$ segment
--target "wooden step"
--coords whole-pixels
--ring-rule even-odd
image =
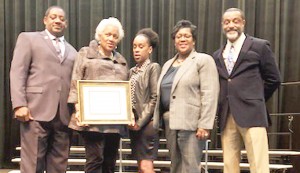
[[[85,148],[82,146],[72,146],[70,149],[70,154],[85,154]],[[169,150],[167,149],[158,149],[158,155],[164,157],[170,156],[169,155]],[[131,154],[132,150],[130,149],[119,149],[119,152],[122,151],[122,154]],[[21,150],[21,147],[16,147],[16,150],[19,151]]]
[[[166,144],[166,139],[165,138],[161,138],[159,141],[160,144]],[[127,143],[131,141],[129,138],[122,138],[121,140],[122,142],[126,142]]]
[[[293,168],[293,166],[292,165],[282,164],[270,164],[269,166],[271,170],[285,170]],[[223,169],[224,163],[222,162],[207,162],[207,165],[208,169]],[[171,163],[171,161],[160,161],[156,160],[155,162],[154,160],[154,167],[170,167]],[[84,165],[86,160],[84,159],[68,159],[68,164],[71,165]],[[135,160],[122,160],[121,166],[132,166],[136,167],[137,165],[137,161]],[[249,170],[249,163],[241,163],[240,166],[241,170]],[[17,163],[21,161],[21,159],[19,158],[12,159],[12,163],[13,162]],[[120,166],[120,160],[117,160],[117,165]],[[205,162],[201,162],[201,165],[204,166],[205,164]]]
[[[270,157],[274,157],[291,156],[300,156],[300,151],[279,150],[269,150],[268,152]],[[222,156],[223,152],[222,150],[203,150],[203,154],[208,153],[208,156]],[[73,153],[85,153],[85,149],[84,146],[73,146],[70,148],[70,152]],[[167,150],[169,149],[158,149],[158,152],[159,156],[168,156],[169,151]],[[122,149],[122,153],[125,154],[131,154],[131,149]],[[241,153],[242,155],[246,155],[248,153],[244,150],[242,150]],[[16,150],[21,150],[21,147],[16,147]],[[121,149],[118,150],[121,151]]]
[[[300,156],[300,151],[296,151],[284,150],[269,150],[268,152],[270,157],[274,157],[291,156]],[[208,150],[207,152],[209,156],[222,156],[223,152],[222,150]],[[243,150],[241,151],[241,155],[246,155],[247,153],[247,151]],[[203,149],[203,153],[206,153],[205,149],[204,151]]]

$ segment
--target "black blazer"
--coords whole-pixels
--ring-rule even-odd
[[[218,108],[218,112],[220,129],[224,130],[229,110],[231,112],[237,124],[242,127],[266,127],[270,125],[270,118],[267,112],[265,102],[269,99],[280,84],[280,77],[279,70],[275,62],[274,56],[270,48],[270,45],[268,41],[248,36],[247,36],[242,47],[236,63],[231,74],[228,74],[222,54],[224,47],[214,52],[213,56],[219,73],[220,87],[220,94]]]

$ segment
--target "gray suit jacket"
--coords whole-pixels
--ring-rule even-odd
[[[70,114],[67,106],[67,102],[74,60],[77,54],[77,52],[70,44],[65,41],[65,51],[63,59],[61,61],[52,42],[45,31],[41,32],[25,32],[20,34],[17,40],[12,61],[10,75],[11,93],[11,97],[13,108],[24,106],[28,107],[33,117],[36,121],[49,121],[54,118],[59,107],[60,119],[66,126],[69,122],[70,118]]]
[[[169,112],[170,110],[170,129],[175,130],[189,130],[194,131],[199,128],[212,129],[216,113],[219,90],[219,86],[218,73],[213,58],[209,55],[192,51],[176,73],[171,90],[170,107]],[[163,113],[160,109],[160,87],[161,81],[164,76],[178,55],[175,56],[164,64],[158,83],[158,95],[157,104],[154,113],[154,127],[159,128],[159,121]]]

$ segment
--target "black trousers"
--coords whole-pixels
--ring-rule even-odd
[[[88,173],[114,173],[118,151],[120,139],[120,135],[116,133],[106,133],[88,132],[85,132],[81,133],[84,140],[86,153],[86,157],[85,172]]]

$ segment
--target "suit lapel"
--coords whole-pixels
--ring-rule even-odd
[[[218,61],[219,65],[218,66],[220,67],[221,73],[227,77],[229,76],[225,63],[224,59],[222,53],[223,55],[223,51],[225,48],[225,44],[219,51],[217,55],[218,59],[219,63]]]
[[[250,48],[253,43],[252,38],[248,36],[247,36],[242,47],[237,59],[237,60],[233,68],[231,75],[234,75],[234,73],[238,67],[241,63],[243,59],[244,58],[246,53],[248,52]]]
[[[226,67],[224,59],[222,54],[224,49],[225,49],[225,44],[222,49],[221,48],[217,55],[219,63],[219,65],[218,65],[221,70],[220,76],[221,75],[228,78],[229,76],[233,76],[235,73],[237,69],[241,63],[246,54],[249,50],[253,42],[251,37],[249,36],[247,36],[244,42],[240,52],[238,56],[237,60],[234,66],[231,74],[229,75]]]
[[[64,40],[65,50],[63,58],[61,59],[61,63],[67,58],[68,54],[70,49],[69,50],[69,46],[66,42],[66,40]]]
[[[43,38],[46,43],[46,44],[55,55],[57,55],[56,49],[55,48],[52,42],[52,41],[48,35],[45,31],[42,31],[41,34]]]
[[[169,60],[169,62],[168,60],[164,66],[164,68],[162,68],[161,74],[158,80],[158,81],[157,85],[159,89],[158,90],[158,96],[160,92],[160,87],[162,79],[165,75],[168,70],[174,61],[176,59],[173,58]]]
[[[191,66],[193,62],[194,57],[195,58],[196,53],[194,50],[186,59],[182,64],[178,70],[174,78],[174,80],[172,86],[171,92],[172,94],[175,89],[178,83],[181,78]],[[175,61],[175,58],[177,55],[174,58]]]
[[[65,49],[64,55],[62,59],[60,59],[58,55],[55,47],[54,46],[52,41],[48,35],[45,31],[42,31],[41,34],[47,45],[54,54],[55,56],[60,62],[61,63],[65,60],[69,51],[68,45],[67,45],[65,40],[64,39]]]

